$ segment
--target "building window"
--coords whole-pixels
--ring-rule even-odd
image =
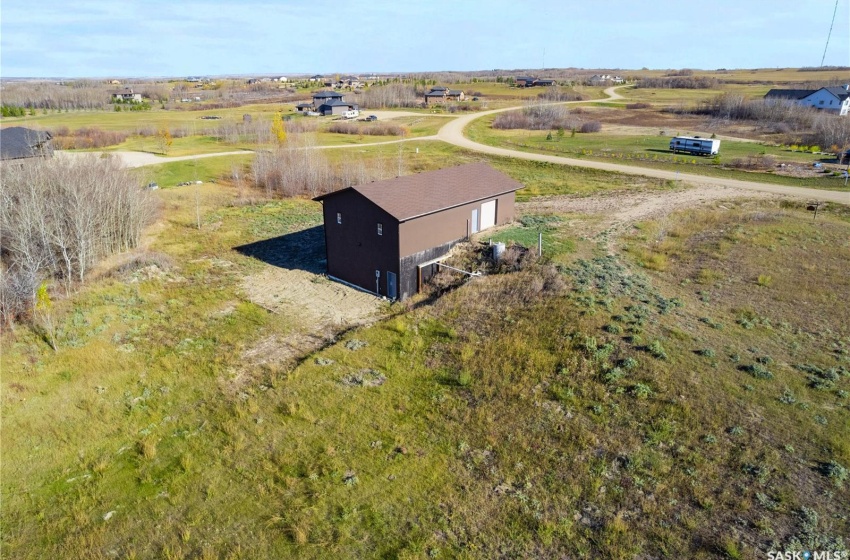
[[[819,104],[822,105],[824,104],[824,100],[820,100]]]
[[[377,223],[377,234],[382,237],[383,231],[382,223]]]
[[[342,215],[339,211],[336,216],[337,222],[337,224],[342,224]]]

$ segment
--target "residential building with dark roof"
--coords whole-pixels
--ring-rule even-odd
[[[49,132],[21,127],[0,128],[0,160],[5,161],[52,157],[53,149],[51,142],[52,137]]]
[[[443,103],[449,101],[463,101],[465,98],[465,93],[461,90],[454,90],[441,86],[433,86],[425,95],[425,101],[426,105]]]
[[[767,101],[792,103],[804,107],[810,107],[844,116],[850,114],[850,84],[842,86],[824,87],[816,90],[788,89],[770,89],[764,97]]]
[[[391,299],[405,299],[416,293],[433,272],[433,264],[446,256],[453,246],[477,232],[512,221],[514,216],[515,194],[524,185],[483,163],[475,163],[350,187],[317,197],[323,208],[328,276]]]

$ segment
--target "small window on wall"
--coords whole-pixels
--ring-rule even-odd
[[[336,215],[336,218],[337,224],[342,224],[342,215],[339,211]]]
[[[383,231],[382,223],[377,223],[377,234],[382,237]]]

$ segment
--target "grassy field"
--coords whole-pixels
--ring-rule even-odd
[[[138,129],[150,128],[157,130],[165,126],[196,128],[214,127],[225,121],[242,122],[244,114],[248,114],[255,118],[270,120],[273,115],[282,111],[284,115],[295,113],[294,104],[254,104],[233,108],[195,111],[165,110],[154,108],[148,111],[125,112],[105,111],[81,111],[38,113],[34,116],[7,118],[3,118],[3,126],[31,126],[36,128],[53,129],[67,126],[71,131],[87,127],[96,127],[104,130],[133,132]],[[204,120],[204,116],[219,116],[222,120]]]
[[[497,240],[532,242],[544,230],[547,260],[469,283],[422,307],[386,306],[378,323],[342,334],[334,343],[293,365],[254,361],[256,343],[306,328],[293,317],[268,312],[243,298],[240,280],[268,266],[233,250],[236,246],[311,227],[319,220],[319,204],[299,199],[240,205],[232,186],[204,184],[199,201],[203,228],[197,229],[194,190],[162,190],[162,225],[151,245],[133,264],[109,270],[71,297],[59,299],[55,310],[59,351],[52,352],[38,333],[22,325],[3,335],[3,550],[10,557],[146,558],[385,557],[604,556],[757,557],[771,547],[834,545],[850,528],[842,505],[850,499],[847,483],[850,374],[850,318],[838,295],[850,291],[843,265],[849,258],[850,219],[845,209],[827,208],[815,223],[802,208],[772,203],[728,203],[638,224],[622,239],[623,250],[611,255],[603,242],[572,233],[578,216],[531,216],[493,236]],[[540,184],[585,184],[585,194],[623,188],[619,181],[581,175],[583,171],[517,164],[516,176],[535,176]],[[436,144],[427,165],[470,157]]]
[[[626,226],[614,238],[604,214],[521,214],[516,223],[482,235],[458,253],[458,265],[491,272],[439,295],[382,306],[374,322],[353,328],[339,325],[328,340],[284,361],[277,352],[325,328],[296,313],[277,313],[247,298],[245,281],[277,267],[239,250],[247,244],[302,234],[321,223],[321,205],[306,199],[273,200],[229,181],[232,169],[250,165],[251,155],[175,162],[139,169],[140,181],[167,185],[203,179],[204,185],[160,190],[160,215],[139,251],[109,259],[71,294],[55,293],[52,314],[58,351],[49,348],[43,326],[19,325],[2,333],[0,512],[2,557],[209,559],[300,558],[764,558],[769,550],[847,551],[850,453],[850,282],[850,209],[825,205],[816,219],[797,202],[723,200]],[[542,197],[665,193],[671,182],[470,153],[440,142],[416,140],[407,143],[324,150],[334,164],[367,159],[391,176],[483,160],[527,185],[516,194],[520,203]],[[491,239],[535,247],[539,231],[544,235],[544,258],[516,257],[494,268],[483,245]],[[588,136],[600,146],[625,151],[629,140]],[[436,118],[422,121],[421,135],[435,127]]]

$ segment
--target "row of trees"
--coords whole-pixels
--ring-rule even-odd
[[[367,183],[371,181],[387,179],[404,174],[405,168],[400,150],[398,158],[389,158],[369,160],[353,156],[334,163],[330,161],[322,150],[313,149],[318,145],[314,135],[307,133],[296,133],[288,135],[284,142],[274,151],[257,153],[252,168],[255,185],[264,190],[268,196],[308,196],[312,197],[353,185]]]
[[[5,164],[0,170],[0,263],[3,272],[0,281],[0,318],[5,324],[32,312],[38,288],[45,279],[58,279],[68,292],[75,283],[82,281],[95,263],[113,253],[128,250],[138,245],[143,229],[153,218],[155,211],[154,199],[119,162],[110,158],[97,158],[93,156],[82,158],[56,158],[19,164]]]
[[[720,81],[716,78],[704,76],[694,76],[686,74],[682,75],[659,77],[649,77],[640,79],[636,82],[635,87],[640,88],[669,89],[715,89],[719,87]]]

